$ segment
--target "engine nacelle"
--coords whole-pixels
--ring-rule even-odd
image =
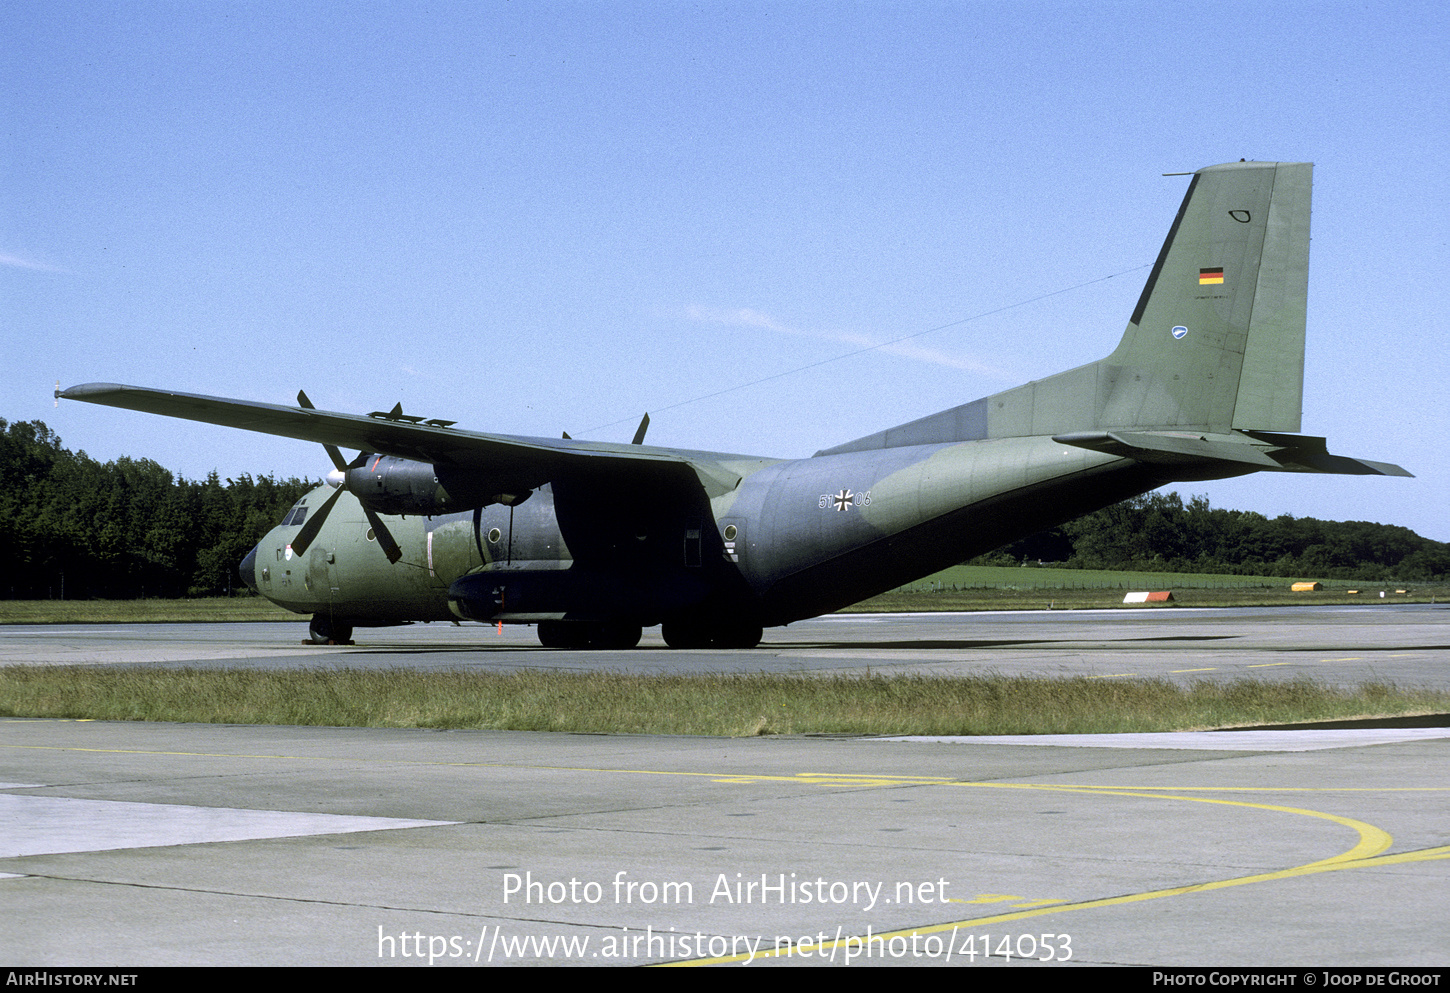
[[[457,500],[441,483],[433,465],[391,456],[370,455],[362,465],[347,468],[341,484],[365,505],[382,514],[394,515],[409,514],[430,516],[468,508],[458,506]]]
[[[381,514],[433,516],[464,511],[494,503],[517,504],[530,494],[490,493],[490,484],[484,474],[391,456],[369,455],[363,463],[349,468],[343,473],[329,473],[329,483],[343,486],[366,506]]]

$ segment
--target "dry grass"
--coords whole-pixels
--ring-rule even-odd
[[[54,667],[0,667],[0,716],[215,723],[450,728],[733,736],[821,733],[947,735],[1102,733],[1184,730],[1450,712],[1450,693],[1404,690],[1378,683],[1345,691],[1308,681],[1175,684],[1164,680],[1037,679],[1000,677],[730,675],[652,676],[546,671],[495,673],[341,669],[245,670]]]

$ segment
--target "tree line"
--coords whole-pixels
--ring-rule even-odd
[[[204,482],[182,480],[152,461],[122,458],[102,465],[82,452],[71,453],[42,421],[9,423],[0,418],[0,599],[62,599],[215,596],[243,593],[237,567],[244,555],[284,516],[288,508],[317,483],[292,478],[281,482],[269,476],[220,480],[214,471]]]
[[[1281,515],[1272,519],[1258,513],[1211,507],[1206,497],[1194,496],[1185,504],[1177,494],[1155,492],[1119,503],[1053,529],[1029,536],[972,561],[979,564],[1049,563],[1069,568],[1260,575],[1325,579],[1391,580],[1424,582],[1450,580],[1450,545],[1421,537],[1407,528],[1361,521],[1337,522]]]
[[[42,421],[9,423],[0,418],[0,599],[62,599],[248,595],[237,574],[238,562],[315,482],[246,476],[221,481],[214,472],[203,482],[182,480],[152,461],[123,458],[102,465],[81,452],[71,453]],[[1151,493],[1010,544],[972,561],[982,564],[1052,563],[1070,568],[1256,574],[1289,577],[1417,581],[1450,581],[1450,545],[1423,538],[1406,528],[1365,522],[1332,522],[1214,508],[1201,495],[1184,503],[1177,494]]]

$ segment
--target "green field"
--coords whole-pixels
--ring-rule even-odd
[[[263,598],[254,595],[225,598],[107,600],[0,600],[0,624],[151,623],[189,623],[302,620],[303,616],[288,611]]]
[[[1131,605],[1136,609],[1164,609],[1173,606],[1262,606],[1412,602],[1442,602],[1450,598],[1450,584],[1409,585],[1340,580],[1321,580],[1324,590],[1300,594],[1289,589],[1295,580],[1281,577],[1194,573],[1121,572],[1040,567],[983,566],[956,566],[848,608],[846,612],[893,612],[1065,609],[1097,609],[1120,606],[1127,592],[1171,591],[1173,602]]]
[[[1061,588],[1117,588],[1137,590],[1184,588],[1259,588],[1288,587],[1294,580],[1277,577],[1198,573],[1156,572],[1130,572],[1057,568],[1049,566],[977,566],[959,565],[901,587],[899,591],[924,591],[943,586],[986,587],[1010,589]],[[1331,582],[1339,586],[1353,587],[1357,584],[1346,581],[1322,581],[1327,587]]]

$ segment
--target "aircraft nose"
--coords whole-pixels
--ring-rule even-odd
[[[242,580],[254,593],[258,592],[255,571],[257,550],[254,546],[242,560],[239,566],[239,570]]]

